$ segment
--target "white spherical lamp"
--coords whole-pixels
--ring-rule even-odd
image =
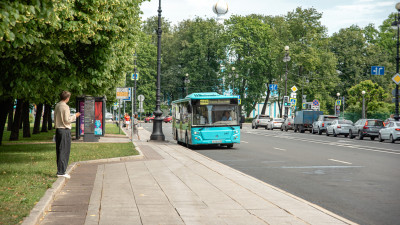
[[[229,10],[227,2],[224,1],[224,0],[220,0],[212,6],[212,9],[215,14],[217,14],[217,20],[220,22],[224,20],[223,16],[228,13],[228,9]]]

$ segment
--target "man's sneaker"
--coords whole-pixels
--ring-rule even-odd
[[[70,179],[70,175],[69,174],[66,174],[62,175],[56,175],[59,177],[64,177],[68,179]]]

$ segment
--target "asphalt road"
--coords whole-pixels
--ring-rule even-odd
[[[349,139],[342,137],[328,137],[324,135],[314,135],[307,133],[282,132],[278,130],[271,131],[263,129],[252,130],[249,124],[245,124],[241,132],[241,143],[228,150],[222,147],[205,147],[197,148],[193,150],[234,168],[318,205],[360,224],[400,224],[400,141],[394,144],[386,142],[380,144],[378,141]],[[174,141],[171,132],[171,125],[163,123],[163,130],[167,140]],[[144,128],[151,131],[153,124],[143,124]]]

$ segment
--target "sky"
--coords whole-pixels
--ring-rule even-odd
[[[226,16],[228,19],[231,14],[242,15],[254,14],[273,15],[286,15],[288,11],[292,11],[297,7],[308,8],[313,7],[319,12],[323,13],[321,23],[328,28],[328,34],[331,35],[343,28],[347,28],[354,24],[363,27],[371,23],[378,27],[387,18],[389,14],[396,11],[395,7],[396,1],[384,0],[291,0],[225,0],[229,6],[229,11]],[[196,16],[207,18],[215,17],[211,7],[219,0],[162,0],[161,4],[162,10],[162,16],[169,20],[173,25],[185,19],[190,19]],[[143,13],[142,16],[143,20],[149,17],[158,15],[157,11],[159,2],[158,0],[151,0],[142,3],[141,9]]]

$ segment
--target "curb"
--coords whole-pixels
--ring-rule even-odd
[[[52,184],[52,187],[46,190],[45,194],[43,196],[30,212],[29,216],[25,217],[21,225],[34,225],[39,224],[44,217],[47,211],[49,211],[54,200],[56,195],[58,195],[66,183],[68,179],[60,177]],[[92,160],[75,162],[69,166],[65,172],[69,174],[74,171],[75,168],[81,164],[103,163],[116,162],[120,162],[135,159],[143,159],[144,156],[137,144],[133,141],[135,148],[139,153],[139,155],[113,158]]]

